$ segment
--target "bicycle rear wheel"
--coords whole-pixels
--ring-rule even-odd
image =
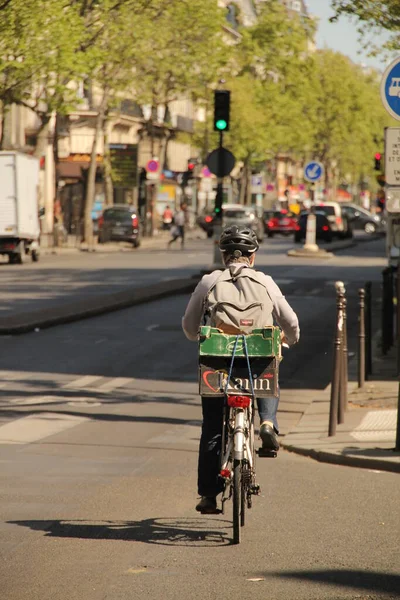
[[[247,487],[246,483],[247,479],[244,472],[243,471],[243,466],[242,464],[241,473],[241,502],[240,523],[240,524],[242,528],[245,524],[245,513],[247,498]]]
[[[234,459],[233,478],[233,540],[234,544],[240,544],[240,529],[242,497],[243,496],[242,491],[241,463],[240,460]]]

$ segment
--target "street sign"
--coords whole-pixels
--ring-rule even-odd
[[[206,164],[210,171],[212,173],[218,177],[224,177],[230,174],[233,169],[235,165],[235,158],[233,154],[228,150],[222,147],[212,151],[208,156],[206,160]]]
[[[382,102],[388,113],[396,120],[400,120],[400,56],[388,66],[383,75],[381,82],[381,86],[380,90]]]
[[[394,186],[400,186],[400,128],[385,128],[385,181],[387,185]]]
[[[158,171],[159,167],[159,163],[158,161],[153,159],[154,160],[149,160],[146,166],[146,168],[147,172],[151,173],[155,173]]]
[[[316,161],[311,161],[305,166],[304,171],[304,177],[307,181],[312,182],[316,182],[320,180],[324,173],[324,167],[320,162]]]

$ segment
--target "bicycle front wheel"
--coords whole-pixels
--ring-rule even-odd
[[[241,511],[242,503],[242,485],[241,461],[236,459],[234,460],[233,477],[233,542],[236,544],[240,544]]]

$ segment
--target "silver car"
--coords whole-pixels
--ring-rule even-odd
[[[224,227],[231,225],[246,226],[251,228],[256,233],[258,241],[262,242],[264,238],[264,228],[262,216],[263,215],[263,211],[261,207],[253,206],[245,206],[238,204],[223,204],[223,223]]]

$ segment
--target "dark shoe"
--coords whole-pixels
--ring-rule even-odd
[[[260,428],[260,437],[262,441],[262,450],[272,450],[279,451],[279,444],[277,435],[273,427],[266,423],[263,423]]]
[[[202,497],[200,501],[196,506],[196,511],[200,512],[202,514],[219,514],[220,511],[217,508],[216,497]]]

